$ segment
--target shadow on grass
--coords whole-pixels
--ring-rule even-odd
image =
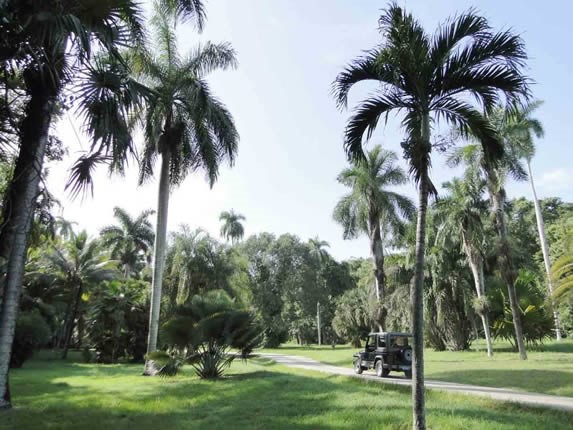
[[[532,392],[557,392],[561,395],[568,396],[573,396],[573,382],[571,379],[571,372],[554,370],[546,370],[540,369],[536,370],[498,369],[473,369],[469,370],[454,370],[432,374],[429,379],[452,382],[503,388],[514,388]]]
[[[336,427],[343,428],[343,422],[323,423],[321,416],[328,415],[331,419],[339,415],[351,414],[353,421],[374,428],[379,417],[366,407],[342,407],[334,402],[332,394],[341,391],[341,382],[310,376],[264,370],[238,373],[229,372],[229,376],[216,381],[203,381],[187,376],[161,381],[155,378],[148,383],[142,378],[132,378],[133,385],[126,383],[121,390],[107,386],[106,379],[120,373],[115,369],[98,369],[100,375],[94,375],[87,366],[67,366],[56,369],[45,369],[43,374],[23,374],[15,380],[14,398],[18,406],[1,418],[6,419],[0,427],[21,430],[43,428],[72,429],[135,429],[244,428],[256,428],[323,429]],[[350,382],[344,385],[344,395],[357,398],[366,394],[375,398],[380,395],[381,386]],[[394,415],[385,416],[384,421],[391,428],[396,428],[409,420],[409,405],[404,401]],[[69,384],[54,381],[58,376],[63,377],[84,376],[90,385]],[[131,369],[123,368],[123,376],[131,376]],[[93,385],[96,378],[102,378],[99,385]],[[400,393],[406,400],[408,395]]]
[[[223,429],[236,428],[283,429],[372,428],[405,429],[411,426],[410,388],[336,376],[317,375],[312,372],[291,372],[260,357],[247,367],[235,363],[226,377],[216,381],[201,381],[191,376],[192,372],[167,380],[138,376],[139,366],[94,366],[63,364],[20,372],[14,380],[14,398],[18,406],[0,417],[0,428],[11,430],[50,428],[66,430],[119,429]],[[565,415],[555,411],[538,411],[479,399],[458,397],[430,391],[428,395],[428,418],[432,428],[474,428],[485,420],[495,424],[486,428],[555,429],[572,421],[573,415]],[[33,363],[35,367],[42,367],[40,363]],[[259,367],[261,359],[264,367]]]

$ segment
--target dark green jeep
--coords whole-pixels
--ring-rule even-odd
[[[355,373],[360,374],[365,370],[375,368],[377,376],[382,377],[388,376],[391,371],[403,371],[406,378],[412,378],[412,358],[411,339],[412,335],[408,333],[370,333],[367,340],[364,351],[354,354],[354,365]]]

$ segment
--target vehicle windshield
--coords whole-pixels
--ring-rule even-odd
[[[405,336],[399,335],[401,336],[390,336],[390,342],[391,346],[396,347],[401,347],[410,346],[411,344],[411,336]]]

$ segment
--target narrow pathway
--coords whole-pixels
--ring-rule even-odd
[[[430,380],[426,380],[425,383],[426,388],[434,389],[471,395],[483,396],[498,400],[537,406],[542,406],[566,410],[573,411],[573,398],[520,391],[511,389],[480,386]],[[355,374],[352,368],[347,368],[329,365],[305,357],[267,353],[259,355],[269,358],[278,363],[289,367],[298,368],[323,372],[335,375],[350,376],[385,383],[410,386],[412,380],[405,379],[401,376],[392,376],[381,378],[372,373],[359,375]]]

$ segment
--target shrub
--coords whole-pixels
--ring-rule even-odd
[[[361,347],[361,339],[365,339],[370,331],[370,313],[368,292],[362,288],[355,288],[345,292],[337,301],[332,324],[334,331],[344,340],[349,342],[355,347]]]
[[[519,302],[519,308],[521,315],[523,334],[525,342],[531,345],[535,345],[539,344],[552,335],[554,324],[552,318],[551,311],[547,306],[545,302],[545,295],[542,288],[539,284],[539,280],[533,272],[526,270],[521,270],[517,278],[515,286]],[[498,289],[493,296],[491,301],[493,321],[493,328],[492,332],[495,338],[501,338],[507,340],[515,346],[515,334],[511,311],[508,300],[503,289]]]
[[[32,357],[35,350],[49,342],[51,338],[51,330],[49,325],[43,317],[36,311],[30,311],[28,312],[21,312],[16,322],[15,335],[13,343],[10,364],[10,368],[20,368],[26,360]]]
[[[121,359],[131,359],[135,361],[142,361],[145,351],[146,345],[147,323],[148,313],[140,297],[147,284],[137,281],[116,282],[103,283],[102,289],[93,296],[88,317],[88,335],[92,346],[95,350],[95,361],[102,363],[114,363]]]
[[[167,321],[162,327],[162,337],[169,346],[168,350],[155,352],[146,356],[159,366],[158,373],[164,376],[171,376],[177,373],[184,363],[190,363],[199,377],[207,379],[220,377],[237,355],[229,354],[231,348],[239,350],[239,357],[246,358],[260,344],[261,336],[261,331],[252,314],[239,308],[224,291],[212,291],[203,296],[194,296],[189,304],[177,308],[174,317]]]

